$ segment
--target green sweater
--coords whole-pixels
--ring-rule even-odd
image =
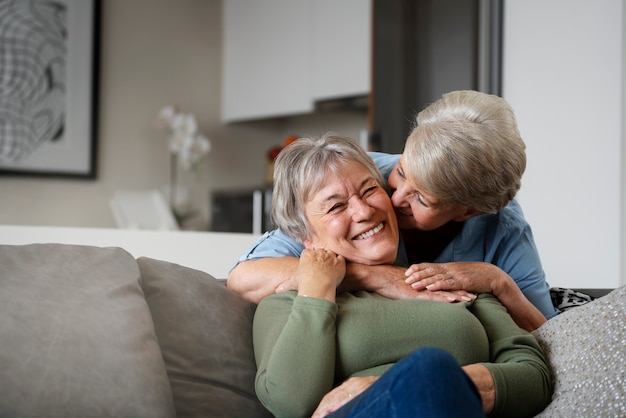
[[[390,300],[374,293],[362,292],[340,294],[335,303],[320,298],[296,297],[296,291],[268,296],[258,305],[254,320],[254,346],[257,365],[256,392],[262,403],[277,417],[299,417],[310,416],[326,393],[351,376],[381,375],[396,362],[422,346],[435,346],[444,349],[456,357],[460,364],[483,363],[490,371],[495,381],[496,399],[492,416],[512,417],[536,415],[550,402],[552,391],[552,384],[547,364],[540,347],[532,335],[518,327],[497,299],[487,294],[480,295],[474,302],[452,304],[422,300]]]

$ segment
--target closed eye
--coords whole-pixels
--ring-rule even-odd
[[[332,205],[328,211],[326,212],[329,213],[337,212],[339,211],[346,207],[344,203],[337,203],[333,205]]]
[[[414,195],[419,204],[420,204],[425,207],[429,207],[429,206],[423,199],[422,195],[418,192],[416,191]]]
[[[378,186],[370,186],[372,187],[368,187],[363,193],[363,196],[367,196],[372,194],[378,190]]]

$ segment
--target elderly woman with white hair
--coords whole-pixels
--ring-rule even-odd
[[[285,148],[277,158],[272,213],[279,228],[304,247],[293,277],[297,284],[297,290],[266,296],[256,308],[253,330],[254,349],[257,363],[256,392],[262,403],[277,417],[335,416],[402,417],[436,416],[440,417],[534,416],[549,403],[552,391],[551,377],[541,349],[534,337],[517,326],[505,308],[491,294],[480,294],[474,299],[452,304],[426,300],[392,300],[371,292],[336,292],[346,273],[346,263],[391,264],[396,260],[399,236],[397,221],[380,173],[368,155],[351,139],[333,135],[326,135],[318,139],[302,138]]]
[[[418,298],[451,301],[462,300],[467,295],[453,291],[488,292],[496,295],[507,308],[518,324],[527,330],[534,330],[558,313],[551,300],[549,289],[530,227],[514,197],[519,189],[526,164],[525,145],[520,135],[512,108],[500,97],[474,91],[457,91],[446,94],[418,114],[415,127],[408,138],[402,155],[370,153],[388,183],[402,238],[400,257],[409,268],[394,266],[370,266],[358,263],[349,263],[342,290],[370,290],[394,299]],[[279,229],[265,234],[241,259],[229,274],[228,287],[257,304],[263,296],[279,291],[296,289],[293,277],[303,247]]]

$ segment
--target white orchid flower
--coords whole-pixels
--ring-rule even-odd
[[[197,135],[191,142],[187,142],[185,147],[179,152],[179,161],[184,168],[188,170],[193,170],[201,160],[203,156],[209,152],[211,146],[209,139],[202,135]]]
[[[163,128],[170,127],[173,118],[176,113],[175,107],[171,106],[166,106],[161,109],[158,115],[157,122],[159,126]]]
[[[200,134],[198,135],[197,135],[193,144],[193,148],[197,151],[196,152],[202,156],[210,152],[211,148],[211,144],[209,139],[205,136],[201,134]]]
[[[170,152],[175,153],[179,153],[186,149],[190,148],[192,145],[194,140],[192,136],[182,132],[175,131],[170,138],[169,146]]]
[[[181,112],[174,106],[166,106],[159,111],[158,120],[159,124],[163,127],[168,127],[170,131],[169,144],[169,152],[177,155],[179,164],[186,170],[194,170],[203,156],[209,152],[211,148],[211,144],[208,138],[201,134],[197,133],[198,127],[196,119],[194,115]]]
[[[180,133],[184,135],[193,136],[197,131],[197,123],[194,115],[190,114],[178,113],[172,119],[171,123],[171,127],[174,132]]]

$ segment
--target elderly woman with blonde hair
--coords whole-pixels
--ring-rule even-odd
[[[370,153],[387,182],[398,221],[402,239],[399,256],[403,266],[380,265],[376,266],[349,262],[341,290],[369,290],[394,299],[420,298],[450,302],[464,301],[468,292],[488,292],[494,294],[507,308],[518,324],[526,330],[533,330],[558,313],[551,300],[549,289],[530,227],[514,197],[519,189],[526,165],[525,146],[519,132],[512,108],[501,97],[473,91],[456,91],[444,95],[418,114],[415,127],[408,138],[402,155]],[[244,255],[229,274],[228,287],[257,304],[263,296],[277,292],[298,289],[293,278],[303,246],[279,229],[267,233]]]

